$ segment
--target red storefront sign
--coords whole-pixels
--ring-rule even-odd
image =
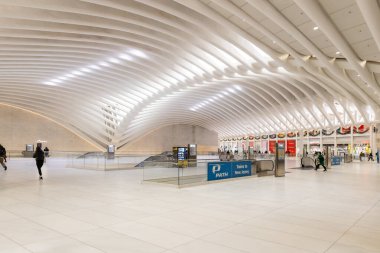
[[[287,151],[291,154],[296,154],[296,140],[287,140]]]
[[[274,153],[275,151],[275,147],[276,141],[274,140],[270,140],[269,143],[269,151],[270,153]]]
[[[276,141],[274,140],[270,140],[269,143],[269,152],[271,153],[275,153],[275,149]],[[279,140],[276,142],[280,143],[284,143],[285,145],[285,140]]]

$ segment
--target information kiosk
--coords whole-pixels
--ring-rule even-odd
[[[275,176],[277,177],[281,177],[285,176],[285,143],[279,142],[281,143],[276,143],[276,151],[275,172]]]

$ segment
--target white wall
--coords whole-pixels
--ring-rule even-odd
[[[130,143],[118,150],[119,153],[138,154],[158,154],[167,151],[171,151],[173,146],[187,146],[187,144],[198,144],[198,153],[216,152],[218,148],[218,136],[216,132],[198,126],[182,125],[171,125],[159,129],[142,137],[139,139]]]
[[[8,150],[25,150],[25,144],[36,144],[36,140],[44,140],[48,142],[46,144],[51,151],[98,151],[98,149],[89,143],[62,126],[56,123],[38,115],[27,111],[3,105],[0,105],[0,143]]]

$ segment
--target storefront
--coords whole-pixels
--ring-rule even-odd
[[[237,150],[239,145],[239,150],[247,150],[248,144],[254,151],[264,153],[267,151],[271,153],[275,153],[275,146],[276,142],[281,141],[285,142],[286,146],[286,150],[288,154],[297,155],[295,154],[302,155],[302,151],[305,149],[310,154],[317,152],[323,151],[323,148],[329,146],[329,148],[334,155],[354,154],[358,155],[361,151],[367,154],[372,152],[371,146],[376,144],[376,133],[374,127],[372,127],[362,125],[358,126],[341,127],[336,129],[320,129],[301,132],[293,132],[265,135],[245,137],[242,142],[238,144],[236,140],[230,139],[227,141],[223,141],[221,146],[224,147],[228,146],[228,150]]]

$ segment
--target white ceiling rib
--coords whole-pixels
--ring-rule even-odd
[[[6,104],[36,112],[61,124],[100,148],[112,143],[120,147],[160,127],[173,124],[193,124],[217,131],[220,137],[302,130],[316,128],[332,128],[342,125],[377,122],[379,118],[379,83],[376,77],[380,76],[380,9],[377,1],[277,0],[159,0],[155,1],[109,0],[0,0],[0,103]]]

